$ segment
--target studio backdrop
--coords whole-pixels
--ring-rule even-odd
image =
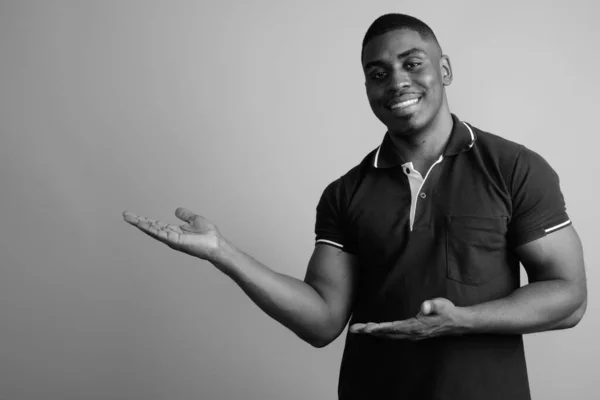
[[[212,220],[233,243],[278,272],[303,278],[314,243],[315,208],[325,186],[349,170],[381,142],[385,129],[368,108],[360,62],[360,43],[369,24],[382,13],[401,12],[421,18],[433,28],[452,64],[455,82],[447,89],[451,111],[475,126],[523,144],[543,155],[560,175],[568,211],[584,245],[589,285],[589,307],[583,321],[575,329],[526,336],[526,354],[534,399],[596,399],[599,355],[598,268],[600,262],[598,190],[598,76],[600,32],[596,19],[600,12],[597,1],[360,1],[149,1],[133,0],[83,1],[1,0],[0,15],[0,400],[201,400],[335,399],[344,334],[326,349],[314,349],[259,310],[235,284],[209,264],[175,252],[136,231],[121,219],[124,210],[175,223],[174,209],[182,205]]]

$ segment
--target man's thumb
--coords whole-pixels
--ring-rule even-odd
[[[425,315],[436,314],[442,313],[447,304],[448,300],[441,298],[436,298],[434,299],[428,300],[422,303],[421,308],[421,313]]]
[[[176,209],[175,213],[176,217],[186,222],[191,223],[192,221],[196,216],[193,212],[185,208],[181,207],[180,207]]]

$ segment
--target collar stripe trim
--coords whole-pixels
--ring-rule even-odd
[[[461,121],[469,131],[471,137],[471,141],[469,145],[468,146],[469,149],[472,148],[476,140],[476,139],[471,127],[465,122]],[[379,156],[381,148],[381,144],[377,149],[377,151],[374,157],[374,162],[373,164],[375,168],[379,168],[378,163]]]
[[[380,145],[377,150],[376,155],[375,153],[374,163],[374,167],[377,168],[378,168],[378,159],[381,147],[381,145]]]
[[[467,128],[468,129],[471,136],[471,143],[469,144],[469,148],[470,148],[474,145],[475,141],[475,136],[471,128],[466,122],[462,121],[461,121]]]

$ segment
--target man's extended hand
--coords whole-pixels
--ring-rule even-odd
[[[454,335],[466,333],[466,327],[464,321],[464,312],[462,308],[456,306],[450,301],[444,298],[436,298],[434,299],[425,301],[421,306],[420,311],[414,318],[400,321],[377,323],[358,323],[350,326],[350,332],[358,334],[367,334],[380,337],[397,339],[420,340],[445,335]]]
[[[165,223],[138,216],[127,211],[123,213],[124,220],[155,239],[164,243],[174,249],[199,258],[210,260],[214,253],[218,247],[220,234],[216,226],[206,219],[184,208],[177,208],[175,214],[178,218],[188,223],[179,226]]]

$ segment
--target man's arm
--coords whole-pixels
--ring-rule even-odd
[[[554,330],[569,329],[574,327],[580,322],[584,315],[587,309],[587,298],[580,307],[568,317],[561,321],[555,324],[547,330]]]
[[[307,273],[304,281],[275,272],[248,255],[239,250],[225,240],[220,246],[219,255],[211,262],[233,279],[255,304],[273,318],[294,332],[302,339],[316,347],[324,347],[340,335],[349,320],[356,277],[356,258],[350,254],[328,245],[317,244],[308,265]]]
[[[529,283],[505,298],[464,308],[464,316],[468,331],[496,333],[526,333],[565,328],[574,326],[581,320],[587,304],[587,291],[582,248],[580,240],[572,225],[519,247],[516,251],[529,277]]]
[[[356,257],[329,245],[321,244],[316,246],[309,262],[306,276],[304,281],[275,272],[237,248],[220,234],[216,226],[209,221],[187,210],[179,208],[176,212],[177,217],[188,223],[180,226],[167,224],[151,220],[128,213],[124,213],[125,220],[147,234],[174,249],[210,262],[236,282],[240,287],[262,310],[295,333],[301,338],[315,347],[324,347],[340,335],[349,320],[356,282],[358,266]]]
[[[586,310],[587,300],[587,291],[582,248],[580,240],[572,225],[521,246],[515,250],[528,274],[530,283],[516,290],[507,297],[467,307],[457,307],[447,299],[439,298],[426,301],[422,304],[420,312],[413,318],[407,320],[381,323],[355,324],[351,326],[351,333],[368,334],[389,338],[417,340],[446,335],[481,333],[504,334],[521,334],[574,327],[581,319]]]

